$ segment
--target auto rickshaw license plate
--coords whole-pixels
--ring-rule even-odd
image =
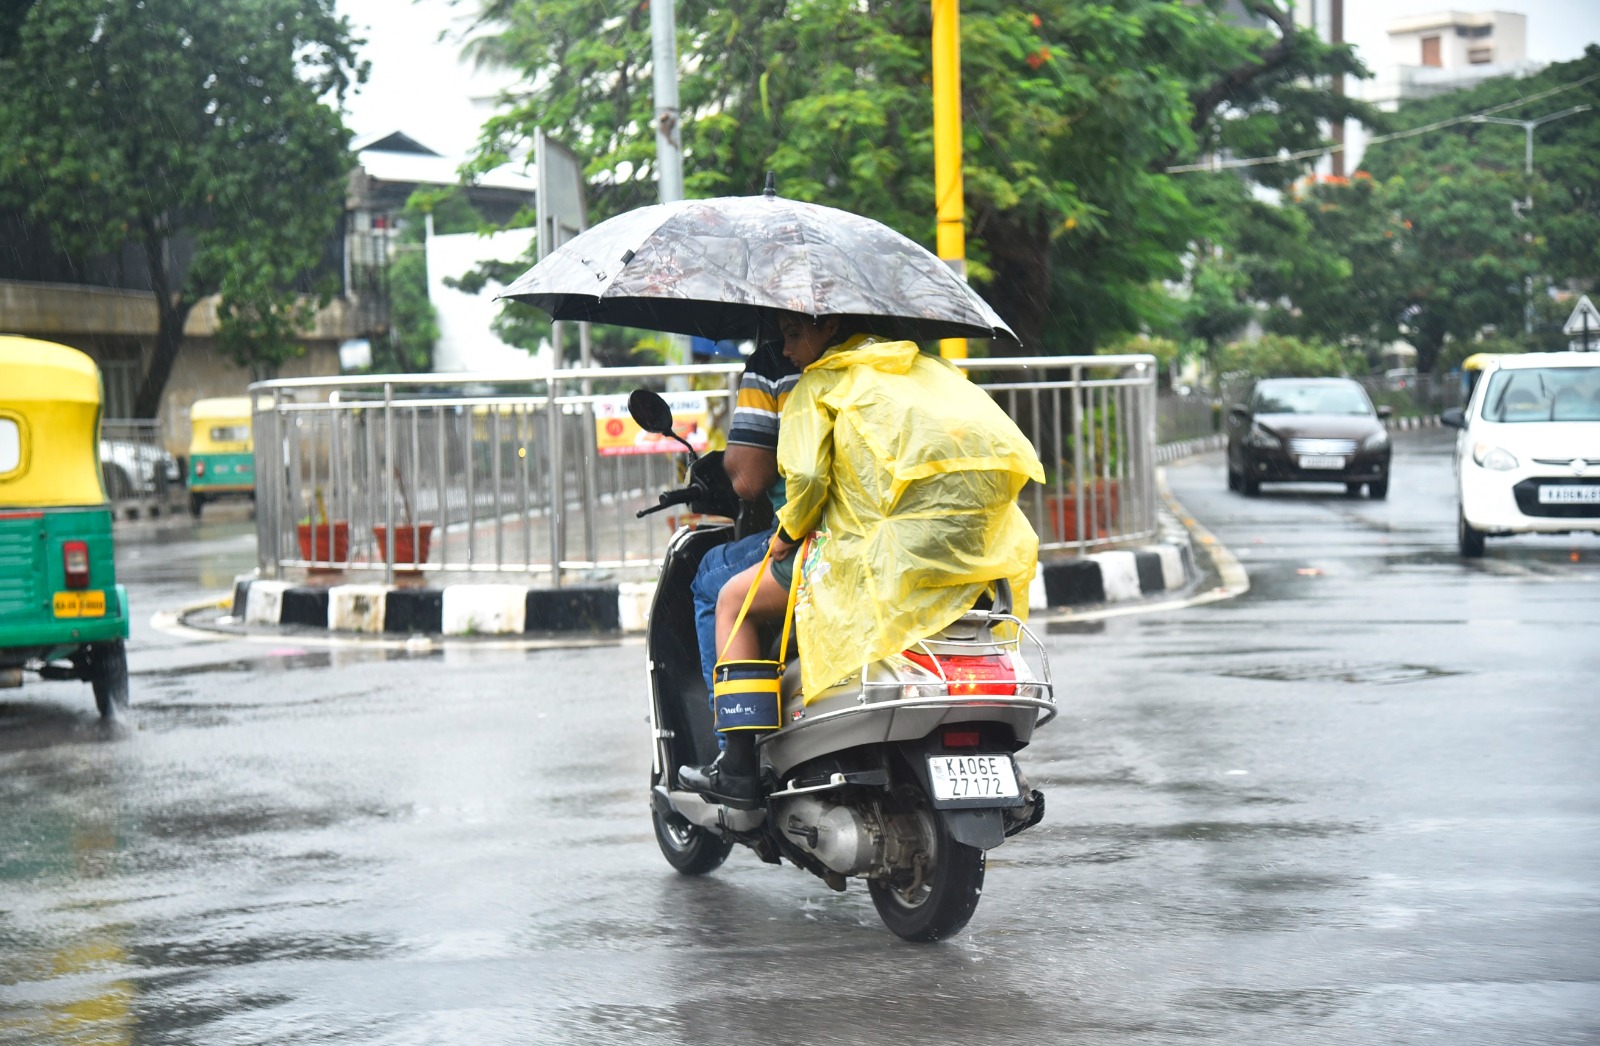
[[[87,591],[59,591],[54,593],[53,602],[54,616],[58,618],[87,617],[103,617],[106,613],[106,599],[104,590],[89,590]]]

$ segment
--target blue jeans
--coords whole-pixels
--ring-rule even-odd
[[[713,671],[719,652],[716,647],[715,610],[718,595],[725,584],[739,573],[760,562],[776,528],[775,524],[770,529],[713,547],[703,558],[691,584],[694,606],[696,628],[702,666],[709,702],[713,685]],[[723,738],[719,735],[718,740],[721,748]]]

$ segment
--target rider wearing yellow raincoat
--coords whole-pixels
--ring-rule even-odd
[[[796,537],[816,532],[802,568],[803,584],[795,613],[804,695],[808,702],[837,681],[951,624],[973,606],[993,579],[1008,578],[1021,613],[1037,563],[1038,539],[1015,500],[1026,481],[1044,482],[1042,467],[1028,439],[992,399],[949,362],[920,352],[915,343],[858,335],[829,350],[807,367],[785,406],[781,422],[777,464],[786,481],[787,502],[779,512],[781,530]]]

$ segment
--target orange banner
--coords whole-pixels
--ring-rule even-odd
[[[599,398],[594,404],[598,453],[603,456],[661,453],[683,453],[683,446],[672,439],[643,431],[628,414],[626,395]],[[708,446],[709,404],[706,395],[697,393],[669,393],[664,397],[672,409],[676,434],[687,440],[697,453],[704,453]]]

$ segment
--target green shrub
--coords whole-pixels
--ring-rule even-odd
[[[1253,342],[1238,341],[1226,346],[1221,355],[1221,368],[1224,374],[1252,379],[1270,377],[1305,377],[1342,376],[1366,371],[1365,360],[1359,354],[1322,341],[1301,339],[1294,336],[1268,333]]]

